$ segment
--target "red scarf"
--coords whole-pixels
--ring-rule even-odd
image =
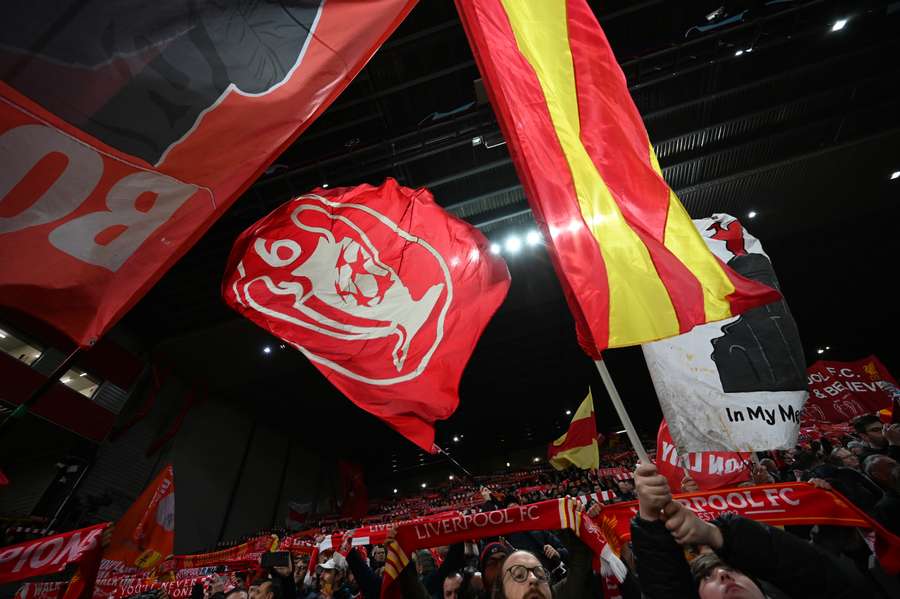
[[[900,573],[900,538],[891,533],[837,492],[823,490],[806,483],[782,483],[771,485],[723,489],[674,495],[675,499],[695,511],[701,519],[708,521],[729,513],[736,514],[775,526],[813,524],[857,527],[871,529],[875,532],[875,552],[884,570],[892,575]],[[632,501],[604,507],[598,523],[606,538],[616,549],[630,538],[630,522],[638,509],[638,501]]]
[[[387,556],[381,594],[382,599],[400,597],[398,585],[394,584],[400,573],[409,563],[409,553],[414,550],[458,543],[486,537],[507,535],[522,531],[568,529],[573,531],[591,550],[597,556],[608,562],[619,560],[613,558],[600,530],[586,514],[576,511],[574,499],[568,498],[552,500],[505,509],[468,515],[458,514],[416,523],[405,524],[398,527],[396,539],[387,544]],[[624,572],[620,570],[620,575],[624,578]]]
[[[99,539],[109,523],[104,523],[89,527],[33,540],[0,549],[0,584],[37,576],[61,572],[71,563],[81,563],[91,559],[99,559],[100,549]]]

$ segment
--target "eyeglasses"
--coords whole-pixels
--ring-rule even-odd
[[[520,583],[525,582],[528,578],[529,573],[533,573],[536,578],[540,581],[545,582],[549,580],[549,572],[542,566],[527,567],[523,565],[514,565],[507,570],[507,574],[509,574],[514,581]]]

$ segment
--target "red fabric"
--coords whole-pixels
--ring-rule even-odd
[[[748,465],[751,453],[723,452],[704,452],[702,453],[688,453],[686,465],[689,474],[703,490],[712,490],[731,486],[751,479]],[[659,473],[667,477],[670,487],[674,490],[680,490],[685,473],[678,460],[678,453],[670,434],[667,423],[664,419],[658,430],[656,464]]]
[[[262,554],[276,549],[279,545],[278,537],[274,535],[264,535],[250,540],[240,545],[219,551],[201,554],[183,555],[176,555],[162,563],[160,572],[170,572],[192,568],[198,568],[210,566],[227,565],[233,567],[258,565]]]
[[[775,526],[819,524],[823,525],[859,527],[874,530],[876,535],[876,554],[884,570],[893,576],[900,572],[900,537],[892,534],[836,491],[825,491],[807,483],[782,483],[778,484],[740,488],[733,488],[674,495],[674,499],[692,509],[703,520],[710,521],[727,513],[732,513]],[[620,545],[630,539],[630,522],[638,510],[638,501],[605,506],[597,524],[604,532],[610,544]]]
[[[387,563],[398,573],[405,567],[402,556],[410,556],[414,550],[463,542],[489,537],[505,536],[517,532],[536,530],[549,530],[570,529],[585,543],[595,556],[599,556],[606,544],[602,530],[585,514],[576,514],[572,498],[563,498],[500,510],[465,515],[457,514],[443,518],[405,524],[397,527],[396,541],[387,544]],[[381,599],[401,597],[387,566],[381,588]]]
[[[571,422],[564,441],[561,445],[556,445],[551,442],[548,446],[548,459],[552,458],[562,452],[577,448],[588,446],[592,444],[596,437],[596,429],[593,411],[590,416],[586,418],[580,418]]]
[[[104,569],[111,568],[126,570],[147,571],[153,570],[163,560],[172,555],[174,546],[174,520],[175,498],[174,472],[172,466],[168,464],[159,473],[116,524],[109,546],[104,551]]]
[[[569,167],[555,131],[542,89],[529,64],[517,49],[515,37],[500,1],[476,2],[469,0],[456,0],[456,5],[485,84],[485,88],[506,140],[516,170],[529,198],[555,198],[552,202],[529,202],[534,217],[548,239],[549,225],[565,226],[574,221],[584,226],[582,215],[577,202],[560,200],[577,197]],[[609,292],[605,265],[599,247],[593,239],[584,235],[562,235],[554,241],[554,251],[549,253],[574,318],[580,346],[592,357],[599,359],[601,354],[595,349],[607,340],[609,315]],[[596,288],[596,294],[579,294],[580,279],[589,272]],[[572,271],[564,268],[564,256],[578,256],[582,268]],[[595,339],[585,315],[589,315],[596,326],[605,331]],[[534,108],[523,116],[514,109],[518,105]],[[504,80],[508,85],[493,84]]]
[[[5,474],[1,469],[0,472],[0,486],[4,486],[9,484],[9,481]]]
[[[342,494],[341,515],[347,517],[358,519],[365,517],[368,512],[369,505],[367,488],[365,484],[362,467],[358,464],[339,460],[338,465]]]
[[[576,323],[577,336],[584,351],[597,360],[610,342],[609,282],[603,248],[591,234],[554,234],[575,225],[582,231],[587,231],[570,170],[548,109],[547,99],[534,69],[520,52],[502,0],[456,0],[456,5],[490,99],[531,208],[551,250],[550,255]],[[682,332],[706,321],[699,281],[664,245],[670,193],[662,177],[651,168],[649,139],[621,71],[597,21],[585,0],[566,0],[569,43],[574,68],[581,141],[631,227],[644,242],[678,312],[678,323]],[[728,298],[734,314],[779,298],[776,291],[744,278],[722,265],[736,291]]]
[[[356,405],[374,414],[426,451],[434,451],[434,421],[447,418],[457,409],[459,379],[480,334],[508,291],[509,275],[504,262],[489,253],[488,242],[478,230],[441,210],[427,190],[410,190],[389,179],[379,187],[364,185],[354,188],[320,189],[284,204],[244,232],[236,241],[230,257],[222,290],[226,303],[238,312],[302,351],[318,369]]]
[[[870,356],[865,359],[852,362],[818,361],[808,368],[809,398],[804,408],[803,419],[814,420],[836,423],[849,421],[861,414],[874,413],[892,407],[892,400],[900,395],[896,381],[876,356]]]
[[[79,564],[99,554],[100,550],[100,536],[107,527],[108,522],[77,530],[32,540],[0,549],[0,584],[63,571],[69,563]]]
[[[0,255],[10,259],[0,260],[0,307],[18,310],[49,323],[83,347],[92,344],[176,262],[295,139],[333,102],[416,3],[412,0],[328,0],[316,18],[313,35],[297,44],[294,68],[260,81],[261,91],[245,93],[234,83],[191,114],[192,126],[166,133],[160,151],[148,156],[115,137],[117,131],[140,146],[151,116],[140,109],[155,106],[160,129],[185,117],[176,101],[164,116],[158,106],[169,107],[169,93],[188,103],[208,96],[193,92],[194,80],[180,71],[201,64],[203,59],[165,67],[183,78],[188,89],[164,88],[162,97],[153,86],[168,81],[155,60],[165,60],[169,46],[182,48],[195,42],[172,32],[193,30],[177,20],[195,18],[186,11],[144,21],[163,30],[138,31],[132,37],[139,46],[147,39],[159,42],[133,52],[121,50],[110,40],[108,56],[90,57],[98,63],[84,69],[74,57],[70,63],[42,53],[72,43],[48,38],[19,50],[6,46],[0,53],[0,67],[17,71],[16,83],[26,81],[30,99],[6,82],[0,83],[0,159],[6,176],[0,186]],[[98,5],[88,8],[93,14],[57,30],[57,35],[95,40],[98,31],[119,31],[119,15]],[[257,38],[262,43],[284,44],[278,33],[297,28],[286,8],[281,14],[270,10],[247,26],[266,28],[264,39],[250,32],[220,43],[235,44]],[[54,22],[66,15],[55,15],[51,6],[34,2],[16,16],[23,21]],[[81,118],[89,122],[117,110],[115,123],[93,130],[100,140],[71,124]],[[217,54],[207,60],[223,71],[213,78],[229,83],[230,77]],[[222,22],[221,14],[235,9],[226,5],[200,7]],[[188,56],[219,51],[196,45]],[[66,118],[43,107],[57,101],[56,111]],[[83,47],[106,48],[107,44],[85,43]],[[253,15],[233,19],[250,23]],[[263,70],[263,59],[251,63]]]

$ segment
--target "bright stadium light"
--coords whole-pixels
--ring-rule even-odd
[[[821,348],[817,349],[817,354],[822,355],[820,354],[824,354],[825,350]]]
[[[448,480],[452,481],[453,479],[454,481],[454,477],[453,475],[449,475]]]
[[[426,488],[427,484],[423,482],[422,484],[421,482],[421,488]]]
[[[459,436],[453,436],[452,440],[454,441],[452,442],[459,442],[460,439]]]
[[[539,232],[535,230],[532,230],[527,233],[526,238],[526,242],[529,246],[533,246],[537,245],[540,241],[541,237]]]
[[[501,251],[501,247],[500,245],[496,243],[492,243],[490,246],[490,251],[491,253],[496,255],[500,253]]]
[[[900,171],[894,171],[890,176],[890,180],[894,180],[900,178]]]
[[[397,494],[398,493],[398,489],[396,488],[394,488],[393,491],[394,494]]]
[[[843,19],[839,19],[834,22],[831,29],[832,32],[836,32],[842,30],[846,25],[849,20],[845,18]]]
[[[268,354],[272,353],[270,352],[272,351],[270,346],[265,346],[263,349],[263,353]]]
[[[538,457],[534,457],[533,460],[533,462],[538,463],[540,460],[540,458]]]
[[[505,248],[509,253],[514,254],[520,250],[522,246],[522,242],[520,238],[516,235],[512,235],[506,239],[505,244]]]
[[[572,414],[572,411],[570,410],[566,410],[565,413],[567,416]]]
[[[735,56],[738,57],[744,54],[744,50],[742,49],[740,49],[735,52]]]
[[[750,211],[748,214],[748,218],[754,218],[757,216],[757,212],[755,211]]]
[[[506,467],[510,467],[510,462],[506,462]]]

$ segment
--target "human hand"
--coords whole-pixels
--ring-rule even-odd
[[[884,425],[883,431],[883,435],[890,445],[896,446],[900,445],[900,423],[892,423],[894,424]]]
[[[594,519],[600,516],[601,513],[604,506],[600,503],[594,503],[587,512],[587,514],[590,518]]]
[[[554,561],[560,559],[560,556],[558,552],[555,548],[548,544],[546,544],[543,549],[545,556],[549,559]]]
[[[720,529],[714,525],[700,520],[693,511],[677,501],[670,501],[663,510],[663,517],[666,527],[679,545],[708,545],[715,549],[720,549],[724,542]]]
[[[352,542],[354,531],[352,530],[348,530],[343,534],[339,552],[341,554],[346,556],[352,548]]]
[[[635,471],[635,488],[638,496],[639,506],[639,514],[642,519],[649,521],[659,520],[659,513],[672,499],[671,492],[666,478],[658,473],[655,465],[641,463]]]
[[[751,478],[755,484],[766,484],[775,483],[774,479],[767,469],[761,465],[754,465],[751,469]]]
[[[820,478],[812,478],[806,482],[810,483],[817,488],[825,490],[834,490],[831,484],[825,480]]]
[[[698,484],[693,478],[688,475],[685,475],[681,482],[681,491],[685,493],[689,493],[701,491]]]

